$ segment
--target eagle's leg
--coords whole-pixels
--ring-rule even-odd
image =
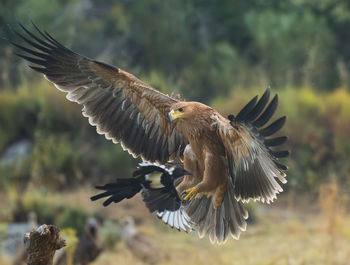
[[[226,177],[222,179],[222,183],[220,183],[217,187],[215,191],[214,204],[214,208],[218,208],[221,204],[224,198],[226,191],[227,188],[228,178]],[[227,176],[225,173],[223,176]]]
[[[185,175],[184,178],[181,183],[177,186],[177,190],[180,196],[185,190],[186,190],[194,186],[200,182],[201,181],[200,176],[198,165],[197,158],[191,148],[190,145],[187,145],[184,151],[184,169],[189,171],[193,174],[191,175]]]
[[[203,176],[203,180],[195,186],[185,191],[187,195],[184,199],[190,199],[194,198],[198,194],[202,193],[211,194],[215,194],[214,201],[214,207],[216,208],[220,206],[224,197],[226,191],[227,181],[227,174],[225,164],[221,157],[207,152],[205,158],[205,168]]]

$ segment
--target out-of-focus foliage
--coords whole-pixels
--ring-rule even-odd
[[[84,226],[86,222],[87,216],[86,212],[82,209],[78,207],[71,208],[67,207],[69,208],[65,208],[64,212],[61,217],[61,220],[58,219],[58,221],[61,225],[62,228],[72,228],[80,234],[83,232]]]
[[[335,0],[311,1],[307,0],[269,1],[256,0],[250,1],[175,0],[165,1],[158,0],[140,1],[131,0],[111,1],[71,0],[60,1],[44,0],[13,1],[1,0],[0,24],[15,27],[16,19],[29,26],[31,17],[40,28],[45,28],[66,45],[83,54],[107,61],[138,75],[159,89],[182,92],[189,98],[210,102],[211,98],[219,94],[228,94],[230,89],[240,86],[249,87],[270,85],[278,87],[307,85],[318,89],[331,90],[349,82],[347,75],[350,56],[350,9],[349,2],[344,0]],[[23,62],[13,56],[13,49],[6,39],[0,38],[1,73],[0,82],[2,89],[38,77],[23,68]],[[15,39],[15,34],[4,25],[6,38]]]
[[[67,259],[67,264],[73,264],[74,253],[76,249],[79,239],[78,240],[77,234],[75,230],[71,228],[66,228],[62,230],[61,229],[61,233],[62,239],[63,237],[66,242],[66,246],[65,248]]]
[[[113,249],[116,244],[121,240],[121,229],[120,225],[110,220],[106,220],[108,221],[105,221],[103,226],[101,229],[101,240],[103,245],[108,249]]]
[[[73,188],[78,184],[88,180],[94,183],[100,182],[104,176],[109,177],[127,177],[137,161],[128,158],[119,146],[114,145],[102,137],[97,135],[95,129],[89,125],[87,121],[81,114],[80,106],[67,102],[63,94],[57,91],[48,82],[44,81],[34,85],[24,86],[14,91],[6,90],[0,92],[0,110],[0,119],[1,123],[0,130],[0,150],[4,151],[16,141],[23,138],[32,142],[33,146],[28,156],[13,162],[0,161],[1,187],[7,187],[12,183],[18,183],[18,187],[22,189],[30,182],[55,189],[65,188],[69,187]]]
[[[32,189],[29,191],[20,193],[12,189],[8,192],[10,198],[7,198],[6,201],[9,205],[8,211],[6,216],[0,215],[0,219],[4,220],[7,222],[27,222],[30,213],[35,213],[38,224],[49,223],[55,223],[61,228],[65,229],[66,228],[73,229],[79,235],[83,233],[86,221],[90,213],[82,206],[74,202],[67,204],[64,197],[59,197],[60,193],[53,194],[44,190],[36,189]]]

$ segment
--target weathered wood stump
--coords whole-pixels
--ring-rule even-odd
[[[37,229],[30,232],[25,235],[24,241],[28,256],[27,261],[27,265],[53,265],[53,258],[56,250],[60,249],[66,245],[65,240],[60,237],[60,232],[59,228],[53,225],[48,225],[44,224],[37,228]]]

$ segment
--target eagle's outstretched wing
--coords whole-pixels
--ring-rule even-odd
[[[273,138],[265,139],[278,131],[284,124],[286,117],[282,117],[278,119],[265,128],[261,129],[270,119],[276,110],[278,99],[276,95],[268,105],[270,91],[268,88],[257,103],[258,96],[254,97],[239,113],[236,117],[230,115],[228,120],[219,115],[215,116],[218,133],[225,147],[231,177],[233,178],[236,198],[240,200],[247,201],[250,199],[258,200],[269,203],[275,199],[277,194],[283,190],[276,179],[283,183],[286,183],[286,174],[283,172],[288,168],[278,162],[278,158],[288,156],[289,151],[277,151],[271,150],[271,146],[277,146],[283,144],[288,138],[284,136]]]
[[[170,106],[178,100],[154,89],[141,81],[134,76],[116,67],[84,57],[66,48],[46,32],[42,32],[33,24],[40,35],[40,38],[32,33],[20,24],[27,36],[17,33],[31,47],[29,48],[13,43],[18,48],[28,54],[16,54],[32,63],[31,68],[41,73],[60,90],[67,93],[67,99],[83,105],[83,115],[89,118],[90,124],[97,127],[97,133],[104,134],[107,139],[112,139],[114,143],[118,142],[134,156],[141,155],[144,160],[164,163],[174,158],[177,154],[181,154],[186,144],[184,137],[171,126],[168,117]]]

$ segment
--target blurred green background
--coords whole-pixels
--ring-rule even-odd
[[[14,55],[16,49],[8,43],[8,39],[20,41],[10,28],[18,29],[16,19],[31,29],[30,19],[66,46],[83,55],[115,65],[135,75],[158,90],[167,93],[179,93],[188,100],[197,100],[211,105],[225,115],[236,112],[253,96],[262,94],[266,87],[279,94],[280,104],[276,115],[287,115],[288,119],[282,133],[289,136],[288,148],[292,156],[285,161],[289,167],[286,191],[271,208],[289,210],[297,215],[312,217],[315,212],[320,213],[324,222],[332,222],[348,209],[346,204],[350,186],[350,90],[350,2],[339,0],[251,0],[218,1],[200,0],[149,0],[145,1],[127,0],[114,1],[70,0],[51,1],[47,0],[0,0],[0,23],[1,27],[0,50],[0,222],[23,222],[30,211],[36,211],[40,223],[49,222],[82,231],[85,218],[92,214],[100,216],[101,222],[111,216],[119,218],[115,205],[108,213],[100,206],[87,200],[94,193],[93,186],[120,177],[128,177],[138,162],[116,145],[97,134],[82,115],[80,106],[70,102],[39,74],[32,71],[25,62]],[[329,264],[328,256],[314,263],[305,258],[292,263],[275,262],[267,263],[244,262],[239,264]],[[322,200],[320,190],[328,188],[336,191],[331,206]],[[350,240],[350,227],[344,226],[344,237]],[[68,207],[66,198],[77,201]],[[341,265],[344,257],[337,257],[336,262]],[[252,204],[252,212],[261,204]],[[193,243],[200,240],[191,236]],[[226,258],[217,263],[225,263]]]

